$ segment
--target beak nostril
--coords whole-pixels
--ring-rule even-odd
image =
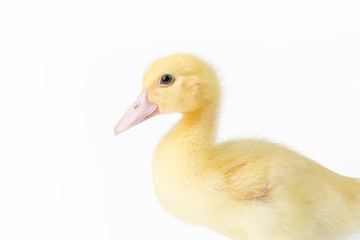
[[[135,110],[139,108],[140,107],[140,103],[136,103],[133,108]]]

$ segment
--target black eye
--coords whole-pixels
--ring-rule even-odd
[[[167,74],[166,74],[162,76],[160,80],[160,85],[168,85],[172,83],[174,79],[171,75]]]

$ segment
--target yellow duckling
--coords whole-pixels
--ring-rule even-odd
[[[156,194],[160,202],[169,212],[186,222],[205,226],[236,240],[325,240],[342,239],[350,234],[360,230],[360,179],[348,178],[335,173],[307,158],[278,144],[257,140],[238,140],[215,144],[220,95],[219,82],[214,71],[207,63],[195,56],[186,54],[179,54],[163,58],[152,64],[144,76],[142,93],[116,126],[114,130],[116,134],[158,114],[181,112],[184,116],[161,141],[155,152],[153,166],[153,177]]]

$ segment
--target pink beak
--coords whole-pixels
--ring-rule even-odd
[[[117,134],[126,130],[160,113],[157,105],[153,103],[149,102],[147,97],[148,89],[146,89],[144,93],[139,96],[131,106],[125,113],[120,120],[116,125],[114,129],[114,134],[117,135]]]

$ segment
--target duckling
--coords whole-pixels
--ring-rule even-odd
[[[176,54],[158,60],[151,65],[144,76],[141,94],[115,127],[114,132],[117,134],[159,114],[180,112],[184,116],[162,139],[156,149],[153,162],[153,179],[156,196],[165,209],[178,218],[188,223],[202,225],[235,240],[311,240],[318,239],[327,240],[342,239],[360,229],[360,180],[343,176],[329,170],[315,162],[281,145],[261,140],[248,139],[242,140],[233,140],[216,144],[216,134],[220,101],[220,90],[218,78],[212,67],[203,60],[195,56],[187,54]]]

